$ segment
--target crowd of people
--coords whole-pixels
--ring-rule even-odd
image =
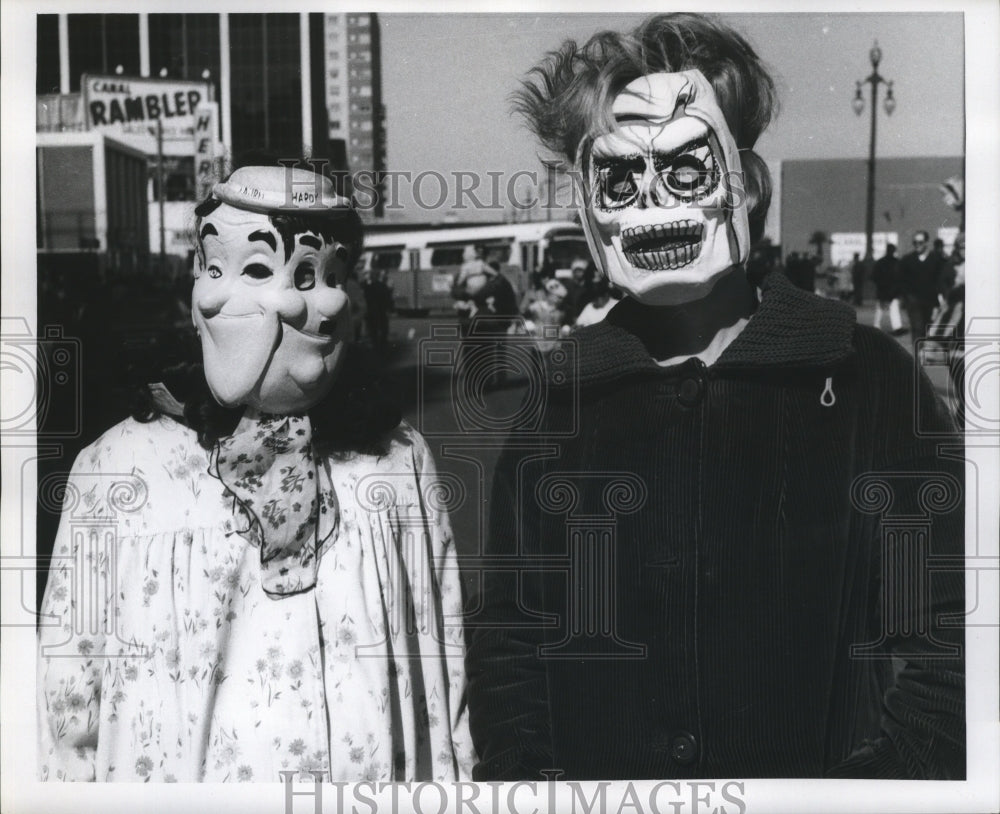
[[[452,291],[454,305],[464,336],[472,329],[472,325],[489,322],[493,334],[520,333],[536,337],[543,348],[554,338],[567,335],[577,328],[599,322],[618,301],[622,295],[611,286],[606,278],[596,273],[594,265],[588,258],[578,257],[571,262],[569,274],[557,274],[553,262],[547,258],[538,271],[531,275],[528,287],[520,297],[502,271],[499,256],[482,246],[469,246],[461,268],[456,275]]]
[[[887,318],[889,332],[897,336],[911,334],[915,346],[944,315],[956,298],[964,295],[964,235],[958,235],[949,254],[941,237],[932,241],[927,230],[918,230],[913,234],[911,251],[899,257],[896,244],[888,243],[884,252],[869,268],[859,253],[855,253],[850,265],[820,271],[821,257],[791,252],[785,260],[785,273],[799,287],[820,295],[840,299],[860,307],[865,304],[869,279],[875,293],[874,326],[882,328]]]

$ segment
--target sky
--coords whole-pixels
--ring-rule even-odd
[[[883,52],[879,73],[893,81],[897,108],[890,118],[881,106],[886,87],[880,87],[877,152],[879,156],[961,156],[964,150],[964,18],[962,13],[737,13],[717,15],[745,35],[768,66],[778,85],[781,113],[757,144],[757,151],[774,169],[786,159],[867,158],[871,113],[856,116],[851,106],[857,82],[871,73],[869,51],[876,38]],[[533,137],[509,110],[509,96],[527,70],[566,39],[583,41],[600,29],[627,30],[646,17],[642,14],[406,14],[380,13],[383,56],[383,95],[387,113],[388,166],[392,170],[441,173],[450,179],[455,171],[504,173],[501,193],[518,170],[542,171]],[[426,177],[417,191],[425,204],[437,202],[440,186]],[[406,197],[413,185],[402,185],[400,197],[407,218],[423,215]],[[526,178],[513,189],[521,201],[529,197]],[[484,184],[479,198],[490,200]],[[476,218],[478,213],[463,212],[460,217]],[[486,214],[502,216],[502,208]]]

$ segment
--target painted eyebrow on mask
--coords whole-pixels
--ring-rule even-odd
[[[690,141],[676,148],[666,151],[655,150],[653,153],[654,159],[665,160],[670,160],[678,156],[695,150],[701,148],[712,149],[707,136],[701,136]]]
[[[644,155],[640,153],[633,153],[625,155],[603,155],[595,153],[592,160],[595,166],[601,168],[605,168],[619,165],[627,163],[632,163],[644,166]]]
[[[299,235],[299,244],[319,250],[322,248],[322,243],[319,238],[307,234]]]
[[[199,239],[203,241],[205,237],[209,235],[213,235],[218,236],[219,233],[214,225],[210,223],[206,223],[202,228],[199,234]]]
[[[251,233],[248,237],[248,241],[261,241],[267,244],[271,248],[272,252],[276,252],[277,244],[274,235],[269,232],[262,230],[258,230]]]

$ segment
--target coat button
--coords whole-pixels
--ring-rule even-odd
[[[698,751],[696,742],[694,738],[690,733],[684,732],[679,732],[673,736],[670,746],[670,755],[676,762],[682,765],[689,765],[695,762],[698,757]]]
[[[700,398],[702,390],[702,385],[699,379],[693,378],[687,378],[682,380],[679,386],[677,398],[682,405],[690,407],[697,403]]]

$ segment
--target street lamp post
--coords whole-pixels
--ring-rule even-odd
[[[867,189],[866,212],[866,241],[865,264],[870,270],[873,259],[873,245],[875,186],[875,160],[878,86],[882,83],[887,84],[887,93],[884,103],[886,114],[891,115],[896,105],[893,93],[893,82],[885,79],[878,72],[878,66],[883,56],[876,40],[869,54],[873,71],[866,79],[856,82],[856,93],[851,105],[859,117],[863,112],[865,107],[862,91],[862,84],[867,83],[871,85],[871,120],[869,154],[867,169]]]

